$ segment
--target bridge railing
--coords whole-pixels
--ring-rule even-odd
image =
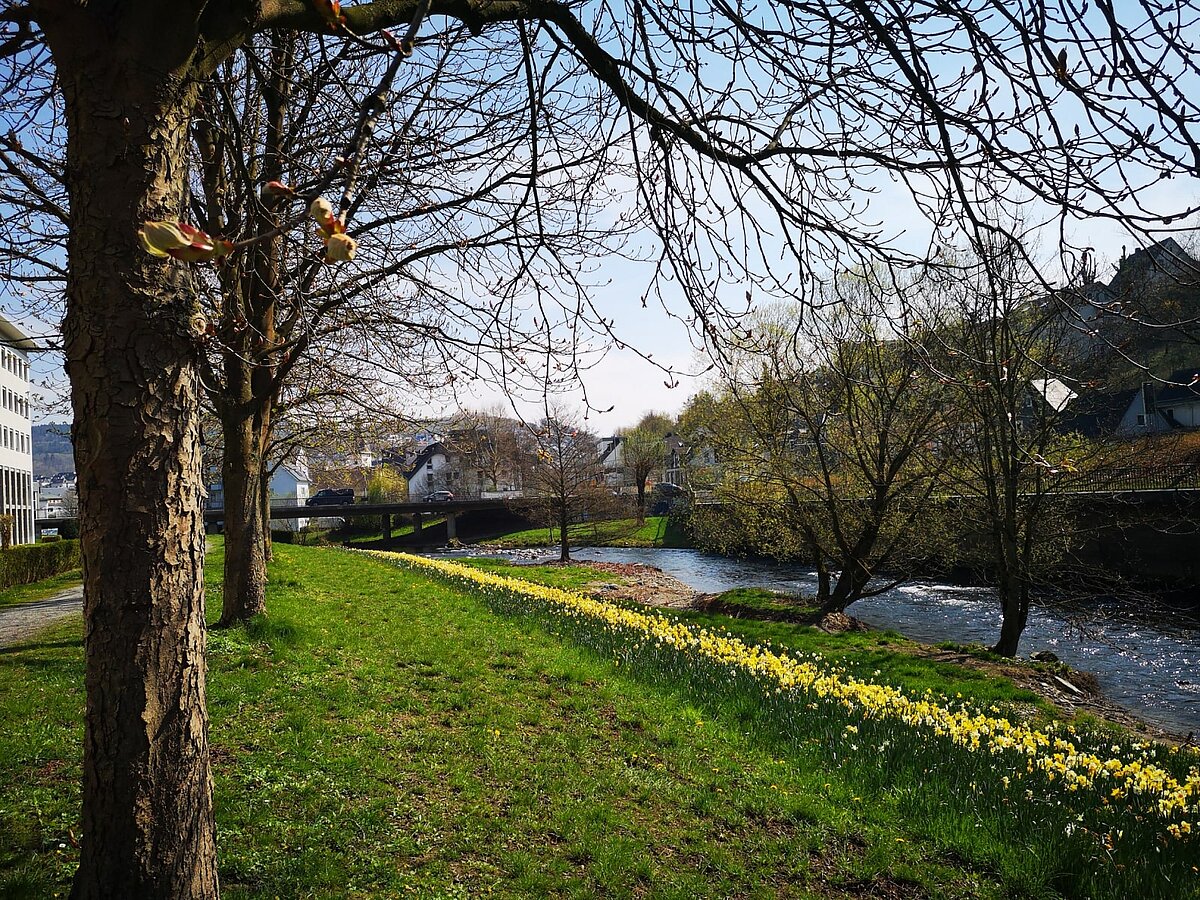
[[[1131,466],[1115,467],[1081,475],[1064,482],[1063,489],[1073,492],[1095,491],[1112,492],[1124,492],[1186,490],[1200,489],[1200,468],[1192,464],[1175,464],[1157,467]]]

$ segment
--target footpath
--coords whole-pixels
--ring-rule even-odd
[[[43,628],[72,615],[80,613],[82,609],[82,585],[77,585],[51,597],[0,610],[0,647],[5,647],[21,642]]]

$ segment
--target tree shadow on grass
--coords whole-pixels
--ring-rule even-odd
[[[82,648],[84,640],[80,639],[38,643],[19,643],[0,647],[0,663],[4,657],[9,655],[30,653],[43,650],[53,650],[78,647]]]

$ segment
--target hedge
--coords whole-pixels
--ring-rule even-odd
[[[50,543],[13,546],[0,552],[0,589],[35,582],[80,567],[80,552],[78,540],[61,540]]]

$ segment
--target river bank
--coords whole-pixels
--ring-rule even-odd
[[[986,589],[918,582],[851,606],[852,618],[879,633],[898,632],[906,636],[905,654],[1011,680],[1071,715],[1077,711],[1157,739],[1180,742],[1200,729],[1200,697],[1190,689],[1200,655],[1200,628],[1166,633],[1136,618],[1139,609],[1035,609],[1023,645],[1023,654],[1052,652],[1062,660],[1061,665],[1023,660],[1011,662],[982,650],[994,637],[997,618]],[[613,579],[597,581],[596,596],[621,598],[684,610],[704,611],[704,597],[718,597],[735,588],[753,587],[790,597],[812,595],[812,577],[801,567],[709,556],[698,551],[587,547],[574,551],[575,561],[611,571]],[[515,562],[546,561],[546,551],[538,549],[490,551]],[[773,618],[771,611],[739,609],[723,611],[740,618]],[[622,573],[631,583],[618,590]],[[484,554],[489,548],[477,547],[467,552]]]

